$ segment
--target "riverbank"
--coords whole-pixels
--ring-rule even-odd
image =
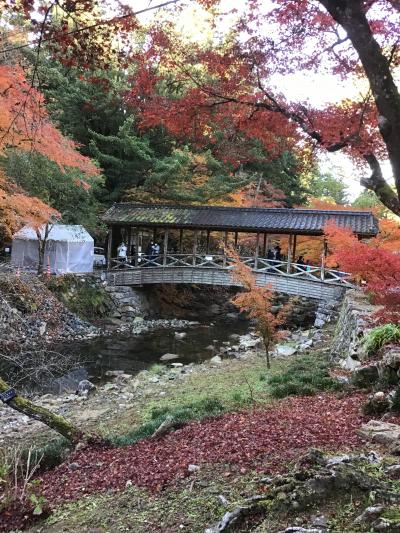
[[[327,358],[334,325],[321,330],[297,331],[276,347],[271,369],[267,370],[265,358],[257,346],[247,346],[258,340],[254,332],[232,340],[232,345],[242,347],[199,364],[185,365],[174,360],[167,365],[157,365],[134,376],[118,372],[86,398],[74,395],[60,397],[46,396],[39,401],[48,408],[66,415],[88,431],[97,432],[108,439],[112,446],[79,446],[74,450],[63,449],[62,464],[41,474],[38,492],[50,517],[29,529],[33,533],[96,531],[104,533],[119,531],[162,532],[189,531],[199,533],[211,528],[229,511],[245,505],[249,507],[248,519],[242,517],[237,531],[277,532],[295,524],[299,527],[312,526],[320,517],[326,528],[313,528],[319,532],[370,531],[369,524],[351,527],[366,505],[369,491],[364,488],[352,491],[351,486],[381,486],[384,473],[396,460],[388,456],[378,457],[384,451],[381,445],[369,442],[358,432],[368,420],[361,409],[367,395],[348,386],[344,374],[331,369]],[[314,484],[314,477],[330,485],[335,478],[349,487],[348,492],[338,486],[333,492],[310,491],[300,485],[308,479]],[[25,434],[30,442],[50,442],[53,436],[34,423]],[[333,464],[338,470],[326,470],[323,456],[313,455],[309,448],[324,450],[328,458],[342,454]],[[14,509],[13,527],[25,528],[33,518]],[[362,457],[349,466],[350,471],[342,472],[340,464],[353,461],[352,457]],[[24,443],[19,430],[8,443]],[[257,509],[254,502],[268,500],[269,493],[272,501]],[[373,482],[363,478],[375,468]]]

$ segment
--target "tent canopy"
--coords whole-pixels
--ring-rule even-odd
[[[94,242],[93,239],[84,227],[80,225],[66,225],[56,224],[49,227],[50,228],[47,240],[69,242]],[[36,230],[29,226],[25,226],[15,234],[14,233],[13,239],[29,240],[38,240]],[[39,233],[42,239],[45,233],[45,228],[44,226],[39,229]]]
[[[65,225],[57,224],[51,226],[48,235],[45,248],[44,264],[46,268],[50,267],[50,271],[55,274],[76,273],[83,273],[92,272],[93,268],[94,240],[82,225]],[[35,229],[27,226],[16,233],[13,237],[13,241],[11,259],[13,265],[19,267],[36,270],[38,266],[39,258],[38,236]],[[39,229],[39,234],[43,237],[45,233],[45,226]]]

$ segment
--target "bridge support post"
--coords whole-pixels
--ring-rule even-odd
[[[195,230],[194,233],[193,248],[192,265],[195,266],[196,264],[196,259],[198,239],[198,230]]]
[[[260,235],[261,234],[257,233],[256,238],[255,259],[254,266],[255,269],[259,268],[258,267],[258,261],[260,241]]]
[[[228,240],[228,232],[226,231],[224,235],[224,251],[223,262],[223,266],[225,269],[227,262],[227,252],[226,252]]]
[[[109,229],[107,244],[107,269],[110,269],[111,265],[112,244],[113,230],[113,226],[110,226]]]
[[[139,263],[139,228],[136,227],[134,230],[134,242],[135,250],[134,259],[134,263],[135,267],[138,267]]]
[[[179,252],[181,255],[182,251],[183,237],[183,229],[180,229],[179,240]]]
[[[166,266],[167,264],[167,259],[168,241],[168,237],[169,233],[168,229],[166,229],[164,234],[164,238],[163,255],[163,266]]]
[[[292,253],[292,248],[293,236],[291,233],[289,236],[288,250],[287,263],[287,273],[289,274],[291,271]]]
[[[207,230],[206,239],[206,253],[208,256],[209,251],[210,239],[210,230]]]

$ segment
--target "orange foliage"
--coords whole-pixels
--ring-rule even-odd
[[[43,95],[27,83],[23,69],[18,66],[0,65],[0,155],[6,148],[14,147],[24,150],[35,150],[58,164],[62,169],[66,166],[76,167],[89,176],[97,175],[99,170],[90,159],[80,154],[76,149],[76,144],[61,134],[50,121],[44,103]]]
[[[21,189],[8,182],[4,174],[0,172],[0,239],[6,240],[10,240],[14,232],[24,225],[28,225],[36,229],[45,223],[48,222],[51,216],[57,216],[58,212],[45,204],[38,198],[26,196]]]
[[[269,358],[270,345],[281,337],[281,333],[276,329],[283,324],[290,306],[286,305],[275,316],[271,311],[275,294],[270,287],[260,287],[256,285],[256,280],[254,275],[250,268],[241,261],[237,252],[232,248],[227,248],[227,254],[235,260],[235,265],[232,273],[235,280],[239,282],[244,287],[245,291],[239,293],[232,299],[232,303],[238,307],[241,311],[246,311],[251,318],[255,318],[257,321],[258,330],[263,339],[267,357],[267,366],[270,367]]]

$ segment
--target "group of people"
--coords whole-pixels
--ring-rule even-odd
[[[284,261],[285,259],[281,251],[279,244],[272,249],[269,249],[266,257],[268,260],[275,261]],[[311,264],[309,260],[305,260],[303,255],[300,255],[294,263],[303,267],[304,270],[309,271],[311,268]]]
[[[160,244],[152,240],[150,240],[146,249],[146,254],[149,259],[153,260],[160,255],[160,251],[161,249]],[[267,259],[271,261],[284,261],[285,259],[280,246],[276,245],[273,249],[268,249],[266,256]],[[117,257],[120,262],[128,262],[128,248],[125,242],[121,242],[117,249]],[[294,263],[304,268],[304,270],[310,271],[311,265],[309,260],[305,261],[303,255],[300,255]],[[136,253],[136,249],[133,244],[131,247],[131,256],[135,257]]]
[[[159,243],[152,241],[150,241],[147,247],[146,251],[147,257],[151,260],[155,259],[160,253],[161,248]],[[128,262],[128,247],[124,241],[117,247],[117,257],[120,262]],[[135,245],[131,245],[130,256],[135,258],[136,253],[136,249]]]

